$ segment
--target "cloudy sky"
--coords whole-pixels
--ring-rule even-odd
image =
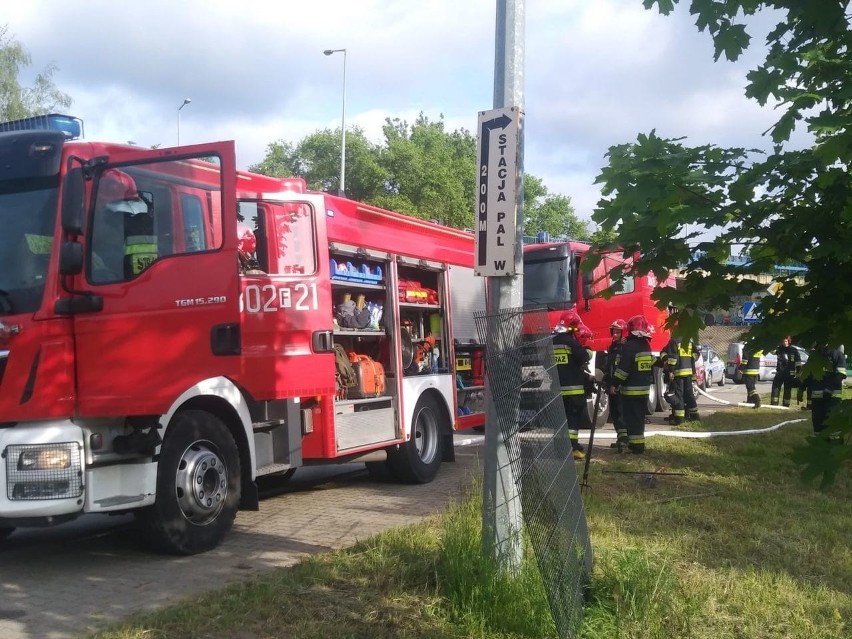
[[[0,23],[29,50],[34,63],[22,79],[28,84],[33,74],[52,62],[58,66],[55,83],[75,100],[71,112],[85,121],[87,138],[172,147],[178,140],[178,109],[186,97],[192,100],[180,113],[180,137],[182,144],[234,139],[240,168],[262,160],[268,143],[281,139],[296,142],[314,130],[340,126],[343,56],[323,56],[324,48],[346,48],[346,123],[361,126],[374,141],[381,142],[381,125],[387,116],[413,120],[420,111],[433,120],[443,114],[449,128],[475,131],[478,111],[492,109],[496,0],[88,0],[79,4],[56,0],[0,0]],[[745,74],[760,58],[758,49],[737,63],[713,63],[710,37],[698,33],[684,7],[668,18],[642,8],[642,0],[528,0],[525,4],[525,165],[528,172],[543,178],[550,191],[570,196],[580,217],[588,218],[600,194],[593,182],[605,162],[607,148],[655,128],[662,136],[688,136],[689,142],[769,147],[762,135],[779,114],[744,99]]]

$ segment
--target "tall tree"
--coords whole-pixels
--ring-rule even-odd
[[[301,177],[305,179],[310,189],[322,191],[337,191],[340,183],[340,152],[341,144],[340,129],[335,130],[325,129],[313,133],[305,137],[294,147],[291,143],[281,140],[268,144],[266,157],[259,163],[249,167],[250,171],[278,177]],[[379,150],[367,139],[360,128],[354,127],[346,131],[346,174],[345,185],[347,197],[361,201],[370,201],[376,199],[386,178],[385,171],[379,163]]]
[[[442,116],[436,121],[430,121],[422,112],[412,125],[398,119],[388,119],[384,127],[385,147],[381,155],[381,163],[387,171],[388,178],[383,194],[375,204],[426,219],[433,219],[457,228],[473,227],[473,215],[476,139],[466,130],[460,129],[447,134]]]
[[[577,216],[571,203],[570,197],[563,195],[550,193],[540,178],[532,175],[524,175],[524,235],[536,235],[540,232],[546,232],[553,236],[567,236],[575,239],[588,240],[590,236],[588,224]]]
[[[19,79],[20,72],[31,65],[31,56],[21,43],[14,39],[8,32],[8,26],[1,26],[0,31],[0,121],[7,121],[51,112],[60,108],[68,108],[72,102],[71,98],[56,87],[53,80],[57,67],[51,63],[37,75],[31,87],[21,86]]]
[[[471,228],[474,223],[473,211],[475,188],[476,139],[465,128],[447,132],[442,116],[434,122],[421,113],[413,124],[397,119],[388,119],[383,127],[384,144],[372,144],[356,126],[346,132],[346,193],[350,198],[425,219],[434,219],[457,228]],[[266,158],[249,168],[253,171],[274,176],[297,176],[305,178],[311,190],[335,191],[339,185],[340,131],[325,129],[308,135],[295,145],[283,140],[268,144]],[[530,235],[543,230],[555,235],[566,234],[579,239],[589,239],[588,225],[577,217],[567,196],[550,193],[540,178],[527,174],[525,178],[525,228]]]
[[[763,290],[755,276],[785,261],[803,262],[808,268],[804,283],[791,276],[778,275],[782,292],[762,300],[763,321],[752,328],[750,337],[757,345],[772,348],[784,334],[793,334],[801,344],[852,344],[852,181],[849,170],[852,159],[852,40],[847,0],[691,0],[690,10],[700,31],[708,31],[715,45],[715,58],[737,59],[751,42],[745,18],[761,12],[778,23],[767,37],[767,54],[763,63],[749,72],[745,94],[762,105],[775,101],[782,114],[769,131],[773,149],[766,154],[743,148],[721,148],[715,145],[689,146],[680,139],[662,139],[654,133],[639,135],[636,141],[609,149],[609,164],[599,175],[603,196],[593,217],[604,229],[617,233],[617,244],[630,251],[641,249],[638,273],[655,272],[659,278],[672,269],[683,269],[687,287],[659,291],[658,305],[672,302],[682,310],[674,319],[676,333],[696,335],[702,323],[699,307],[729,307],[734,296]],[[847,446],[827,448],[819,437],[797,456],[809,476],[820,475],[828,482],[852,456],[852,410],[846,401],[832,418]],[[810,148],[790,149],[789,140],[795,127],[804,125],[815,140]],[[644,0],[644,6],[669,14],[678,0]],[[733,266],[725,262],[733,245],[751,258],[745,265]],[[702,229],[715,229],[716,239],[699,239]],[[817,354],[807,365],[814,370],[826,362]],[[703,256],[695,260],[691,251],[698,248]]]

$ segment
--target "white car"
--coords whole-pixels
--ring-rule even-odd
[[[743,348],[744,344],[740,342],[729,343],[728,350],[727,361],[725,369],[725,377],[732,380],[736,383],[742,383],[742,372],[739,367],[743,360]],[[760,359],[760,365],[758,377],[758,381],[770,381],[774,378],[776,373],[777,357],[773,350],[762,355]],[[806,362],[808,358],[808,352],[800,347],[794,345],[794,347],[799,353],[802,363]]]
[[[725,364],[720,356],[709,345],[705,344],[699,348],[699,356],[696,362],[696,384],[703,390],[715,383],[722,387],[725,383],[726,377]]]

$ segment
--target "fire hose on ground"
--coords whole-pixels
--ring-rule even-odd
[[[752,408],[755,406],[748,402],[739,402],[735,403],[717,398],[703,390],[696,385],[694,388],[698,393],[714,402],[725,405],[731,405],[741,407]],[[762,404],[760,408],[765,408],[785,410],[790,410],[790,406],[772,405]]]
[[[762,428],[731,431],[684,431],[672,430],[646,431],[645,435],[646,439],[653,436],[665,436],[687,438],[707,438],[721,436],[752,435],[773,432],[785,426],[806,421],[805,417],[786,420],[772,426]],[[714,397],[699,388],[695,387],[701,395],[720,404],[748,408],[754,408],[753,404],[745,402],[732,402]],[[601,439],[617,439],[617,432],[598,432],[594,436]],[[768,408],[789,411],[791,407],[776,405],[762,405],[761,408]]]

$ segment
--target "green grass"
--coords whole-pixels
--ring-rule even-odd
[[[580,636],[586,639],[770,639],[839,639],[852,636],[852,477],[843,473],[827,491],[802,483],[789,456],[811,431],[807,413],[807,421],[765,435],[703,439],[650,438],[645,457],[595,450],[585,500],[595,557],[591,591]],[[183,637],[288,638],[473,638],[555,637],[542,586],[529,552],[517,578],[508,578],[480,555],[480,495],[475,491],[440,516],[411,527],[390,531],[343,551],[312,557],[297,565],[126,622],[93,636],[112,639],[167,639]],[[702,425],[705,430],[768,426],[779,421],[779,414],[745,409],[714,413]],[[660,469],[685,475],[667,476],[653,474]],[[637,470],[640,474],[604,472]]]

